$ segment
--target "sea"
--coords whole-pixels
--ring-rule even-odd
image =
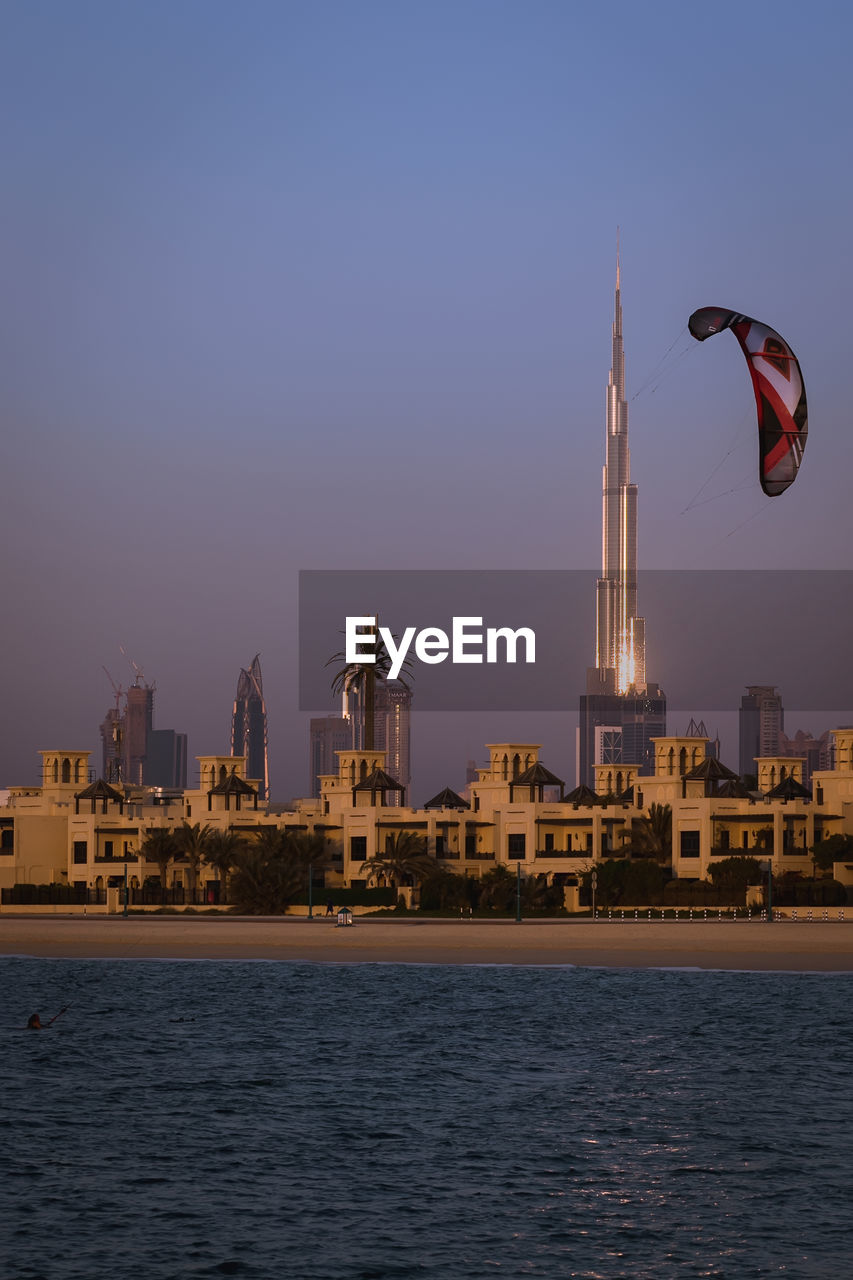
[[[0,1272],[8,1280],[165,1280],[224,1276],[294,1280],[443,1280],[512,1277],[654,1278],[837,1277],[851,1274],[851,1147],[853,1143],[853,978],[847,975],[548,967],[5,958],[0,961],[0,1032],[3,1046],[0,1098]],[[66,1011],[42,1033],[23,1029],[34,1011],[45,1021],[66,1005]]]

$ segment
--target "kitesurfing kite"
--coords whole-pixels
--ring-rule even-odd
[[[788,345],[778,333],[767,325],[741,314],[709,306],[691,314],[688,324],[691,335],[700,342],[729,327],[738,339],[749,366],[756,401],[759,436],[759,476],[762,489],[769,496],[778,496],[794,482],[802,459],[808,431],[806,393],[799,363]]]

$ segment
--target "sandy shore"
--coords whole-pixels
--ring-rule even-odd
[[[693,922],[491,921],[360,919],[352,928],[337,928],[332,920],[296,918],[66,917],[4,917],[0,917],[0,954],[41,957],[96,958],[255,959],[328,962],[388,962],[460,964],[565,964],[626,967],[696,967],[706,969],[853,972],[853,922]]]

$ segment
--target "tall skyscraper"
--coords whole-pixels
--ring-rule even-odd
[[[756,757],[780,755],[781,751],[784,723],[784,713],[781,696],[774,686],[747,686],[747,693],[742,697],[739,715],[739,767],[741,775],[757,774]]]
[[[146,785],[171,789],[185,789],[187,784],[187,734],[164,729],[152,729],[148,735],[147,752],[144,770],[144,781]]]
[[[602,575],[597,584],[596,669],[604,674],[605,692],[624,694],[645,684],[645,644],[644,619],[637,616],[637,486],[630,481],[630,453],[628,441],[628,409],[625,397],[625,384],[621,294],[621,268],[617,251],[614,317],[612,329],[612,361],[606,395],[606,447],[603,471]]]
[[[244,755],[247,759],[247,778],[259,782],[259,796],[263,799],[268,798],[268,751],[267,718],[259,659],[257,654],[248,669],[241,669],[232,713],[231,756]]]
[[[407,790],[410,782],[410,723],[412,692],[398,681],[381,681],[377,683],[375,701],[375,747],[386,752],[386,771]],[[393,793],[390,802],[397,804],[403,803],[401,793]]]
[[[145,683],[141,669],[133,664],[136,675],[134,683],[125,691],[114,682],[108,671],[104,669],[115,691],[115,705],[108,710],[100,727],[102,743],[102,777],[111,784],[141,785],[179,788],[186,787],[187,755],[187,735],[170,730],[154,730],[153,725],[154,695],[157,685]]]
[[[611,364],[606,397],[606,437],[602,503],[602,572],[596,586],[596,666],[588,669],[586,693],[580,697],[577,745],[577,780],[592,786],[596,762],[633,763],[650,773],[653,767],[652,738],[666,733],[666,699],[659,686],[646,681],[645,622],[637,613],[637,486],[631,483],[621,301],[621,266],[617,249],[616,279]]]
[[[153,725],[154,685],[136,682],[127,689],[126,695],[123,746],[123,768],[122,781],[132,785],[140,785],[144,783],[148,741]]]

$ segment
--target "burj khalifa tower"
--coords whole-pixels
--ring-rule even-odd
[[[617,251],[614,317],[612,329],[612,361],[607,388],[606,413],[606,449],[603,476],[602,575],[597,584],[596,668],[604,674],[601,678],[607,692],[623,694],[645,684],[645,647],[644,620],[637,616],[637,486],[630,481],[630,453],[628,441],[628,408],[625,395],[624,352],[623,346],[620,263]]]
[[[628,407],[626,401],[621,292],[621,267],[617,248],[616,278],[611,365],[606,392],[606,437],[602,492],[602,570],[596,586],[596,642],[595,665],[587,670],[586,693],[580,698],[577,749],[577,780],[594,786],[594,765],[628,763],[639,765],[641,773],[651,771],[653,760],[652,737],[666,734],[666,701],[662,689],[646,680],[645,621],[637,612],[637,486],[631,482],[628,436]]]

